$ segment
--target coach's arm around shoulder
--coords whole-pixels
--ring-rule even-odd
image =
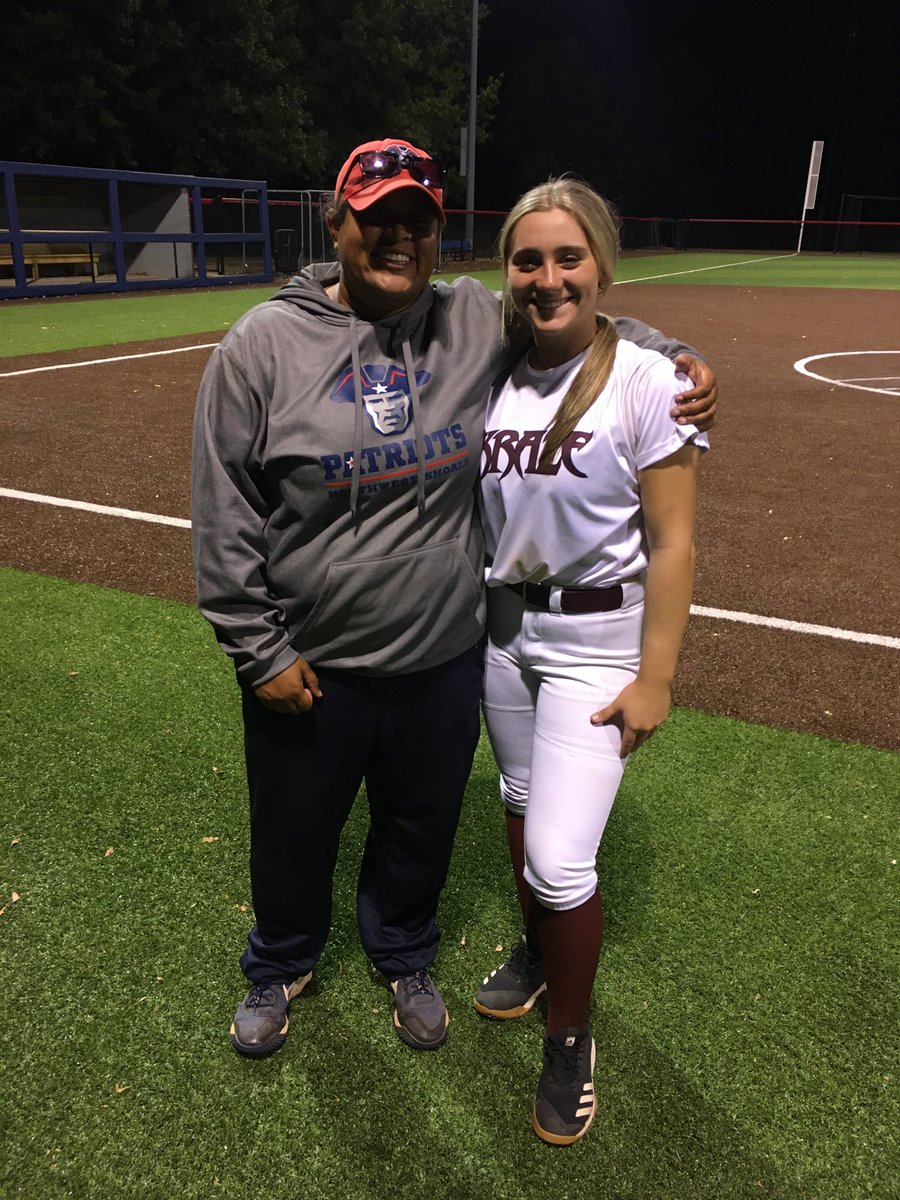
[[[655,350],[674,363],[679,370],[688,376],[694,387],[674,396],[674,405],[670,413],[680,425],[693,424],[701,432],[707,432],[714,424],[717,408],[718,389],[716,374],[697,350],[685,343],[669,337],[659,330],[635,318],[620,315],[613,319],[619,336],[643,348]]]
[[[677,395],[671,414],[680,425],[693,424],[701,432],[707,432],[714,424],[717,408],[718,389],[716,374],[709,365],[693,351],[684,351],[674,359],[675,366],[689,377],[695,387]]]

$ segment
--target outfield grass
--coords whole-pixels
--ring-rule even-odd
[[[272,295],[277,285],[269,285],[201,290],[173,290],[167,294],[150,296],[129,294],[101,298],[93,297],[49,301],[33,300],[12,301],[0,305],[0,358],[96,346],[112,346],[197,333],[222,333],[250,307]]]
[[[618,261],[615,280],[619,284],[631,282],[752,287],[798,287],[900,290],[900,258],[883,256],[861,258],[827,255],[808,256],[757,254],[736,251],[727,253],[705,252],[626,257]],[[495,291],[502,287],[502,277],[499,271],[480,272],[475,276]]]
[[[200,291],[174,291],[165,295],[78,299],[43,303],[39,300],[15,301],[0,305],[0,358],[95,346],[110,346],[199,333],[220,334],[253,305],[273,294],[276,284]],[[800,256],[702,252],[623,258],[617,268],[617,281],[776,287],[819,287],[900,289],[900,258],[880,256],[861,258],[826,255]],[[492,289],[499,290],[503,283],[499,270],[473,274]],[[438,277],[449,281],[457,276],[449,272]]]
[[[750,254],[734,250],[728,253],[710,252],[677,253],[661,256],[627,258],[620,260],[616,274],[618,282],[636,281],[675,284],[758,287],[796,287],[900,290],[900,257],[883,255],[860,257],[826,254]]]
[[[441,914],[444,941],[435,971],[453,1014],[450,1040],[436,1055],[411,1053],[391,1032],[389,995],[369,977],[353,926],[353,875],[366,827],[362,803],[348,825],[337,877],[334,934],[311,987],[294,1003],[293,1032],[283,1052],[261,1063],[242,1061],[228,1046],[227,1025],[244,987],[236,959],[250,924],[244,787],[235,686],[205,624],[188,606],[0,569],[3,783],[0,859],[0,968],[4,982],[5,1035],[0,1046],[0,1196],[7,1200],[253,1197],[443,1200],[756,1200],[848,1200],[897,1194],[896,757],[887,753],[680,710],[630,766],[600,854],[609,930],[594,1001],[600,1111],[589,1137],[567,1152],[544,1146],[530,1131],[527,1112],[540,1058],[540,1016],[500,1025],[479,1019],[468,1005],[479,978],[497,964],[516,930],[492,761],[481,745]]]

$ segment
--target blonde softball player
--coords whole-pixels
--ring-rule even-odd
[[[501,233],[505,315],[511,325],[525,320],[533,332],[533,348],[492,391],[484,441],[481,494],[487,548],[488,630],[484,700],[485,721],[500,771],[510,853],[526,932],[510,960],[485,980],[474,1001],[479,1012],[502,1019],[524,1014],[546,987],[547,1009],[543,1065],[532,1114],[533,1129],[546,1141],[566,1146],[584,1135],[595,1113],[589,1004],[602,941],[603,911],[594,862],[628,753],[642,744],[669,715],[671,683],[690,605],[694,555],[693,530],[697,471],[706,436],[672,421],[670,396],[680,388],[674,366],[662,356],[617,339],[614,324],[597,312],[598,299],[612,280],[617,246],[617,227],[603,199],[581,182],[559,179],[530,190],[512,210]]]

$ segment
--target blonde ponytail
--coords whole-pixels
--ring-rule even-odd
[[[538,464],[538,471],[546,472],[550,466],[553,458],[576,428],[578,423],[594,402],[607,383],[614,363],[618,335],[613,320],[602,314],[598,314],[598,327],[585,360],[561,402],[547,434]]]

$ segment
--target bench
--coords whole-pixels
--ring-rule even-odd
[[[50,244],[34,243],[34,249],[24,248],[23,253],[26,270],[26,277],[32,282],[40,278],[41,267],[47,265],[86,265],[90,270],[92,278],[96,275],[100,264],[100,255],[93,252],[87,246],[83,247],[75,243],[59,243],[54,246]],[[0,267],[13,265],[12,253],[1,252],[0,257]]]
[[[470,259],[474,260],[475,255],[472,244],[468,239],[448,239],[441,242],[441,257],[449,261],[461,261],[466,259]]]

